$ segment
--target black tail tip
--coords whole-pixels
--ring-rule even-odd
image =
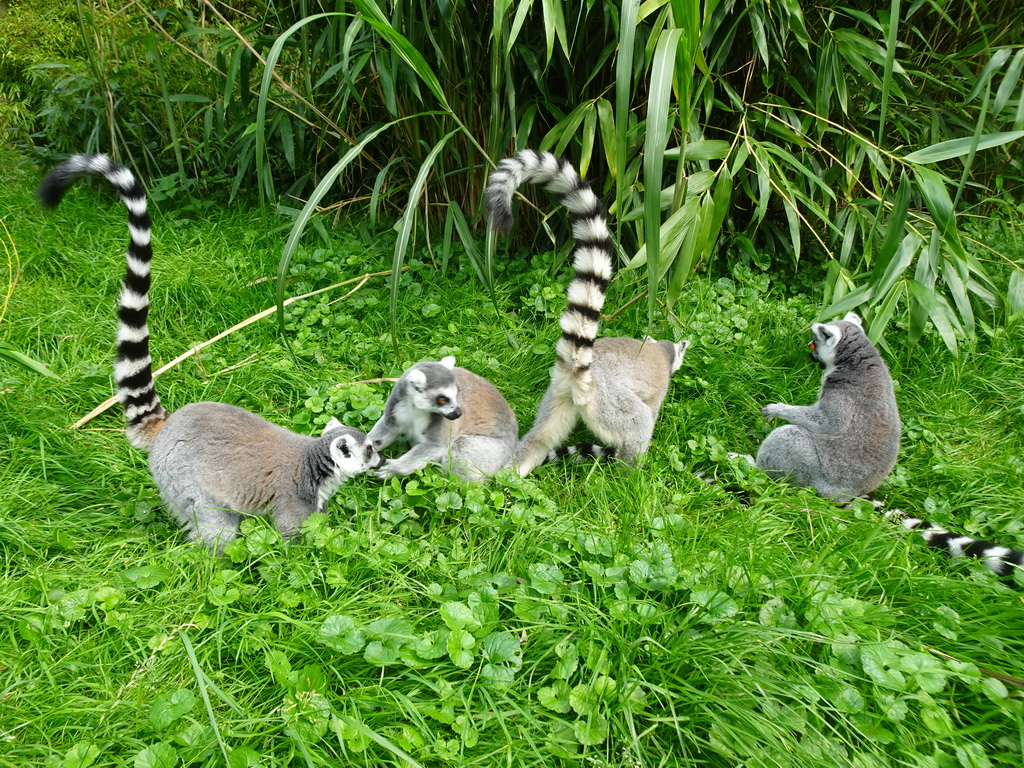
[[[47,209],[52,209],[58,207],[62,200],[68,188],[68,178],[62,174],[55,172],[51,172],[40,184],[36,191],[36,196],[41,206]]]
[[[514,222],[511,208],[509,202],[501,193],[492,190],[488,190],[485,196],[485,207],[487,216],[491,226],[500,232],[505,233],[511,230]]]

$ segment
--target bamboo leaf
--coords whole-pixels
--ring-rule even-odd
[[[884,238],[877,254],[869,282],[876,285],[880,280],[890,261],[896,252],[905,229],[910,200],[911,186],[908,178],[903,176],[897,191],[889,217]],[[880,216],[884,208],[878,210]]]
[[[392,339],[397,351],[398,345],[397,318],[398,296],[401,272],[410,242],[419,202],[438,155],[452,137],[461,131],[460,127],[450,131],[436,143],[422,164],[410,189],[408,201],[398,225],[398,234],[394,250],[390,308],[390,314]]]
[[[999,115],[1013,94],[1019,92],[1021,74],[1024,67],[1024,48],[1017,51],[998,89],[993,105],[994,112]]]
[[[5,342],[0,342],[0,359],[53,379],[60,379],[46,365],[36,360],[21,352]]]
[[[670,111],[670,96],[677,49],[682,33],[679,29],[663,31],[658,40],[651,68],[648,94],[647,127],[643,160],[644,167],[645,213],[644,219],[647,251],[649,286],[649,317],[652,321],[659,276],[665,273],[660,260],[660,241],[661,219],[660,190],[663,186],[664,153],[667,142]]]
[[[1006,295],[1006,301],[1013,315],[1024,312],[1024,271],[1018,268],[1011,273],[1008,283]]]
[[[938,271],[939,247],[941,243],[941,237],[937,230],[933,230],[929,242],[928,250],[918,261],[914,279],[926,289],[933,289]],[[910,301],[910,314],[908,340],[911,344],[916,344],[922,336],[927,322],[928,312],[921,303],[911,296]]]
[[[591,162],[593,151],[596,131],[597,113],[596,104],[590,101],[589,108],[584,117],[579,164],[579,172],[582,177],[586,177]]]
[[[893,72],[896,63],[895,55],[900,16],[900,0],[891,0],[887,34],[886,35],[886,46],[882,80],[882,88],[879,112],[879,123],[877,135],[877,141],[879,145],[883,144],[885,133],[885,125]]]
[[[917,233],[911,231],[906,234],[892,258],[888,260],[885,271],[881,275],[876,284],[874,292],[875,296],[886,294],[894,283],[900,278],[913,261],[915,256],[919,253],[923,241]]]
[[[844,295],[838,299],[822,313],[822,317],[832,317],[843,315],[852,310],[871,300],[874,294],[873,286],[868,284],[854,290]]]
[[[938,162],[966,155],[970,152],[974,141],[974,137],[963,137],[937,143],[907,155],[902,159],[907,162],[915,164],[921,164]],[[1024,129],[1006,132],[994,133],[982,135],[978,140],[977,145],[978,150],[988,149],[1006,144],[1024,138]]]
[[[904,294],[905,289],[903,283],[895,283],[879,304],[878,308],[872,315],[867,336],[875,344],[881,339],[899,301]]]
[[[270,86],[273,79],[273,73],[285,45],[294,33],[313,21],[327,17],[343,15],[335,12],[315,14],[302,19],[291,26],[275,40],[267,55],[258,97],[255,125],[255,158],[257,175],[263,195],[260,199],[274,200],[274,194],[272,176],[267,172],[266,165],[267,156],[266,145],[266,117]]]
[[[995,50],[992,56],[975,80],[975,84],[965,99],[969,101],[974,100],[983,89],[987,88],[995,72],[1002,68],[1012,53],[1012,49],[1008,48],[1000,48]]]
[[[604,150],[607,166],[612,177],[615,178],[617,170],[615,159],[616,135],[614,116],[611,103],[607,99],[601,98],[596,101],[599,129],[601,137],[601,144]]]
[[[949,350],[954,356],[958,355],[957,341],[951,318],[951,311],[943,298],[932,290],[922,285],[915,280],[908,280],[907,285],[911,295],[922,304],[933,324]]]
[[[639,0],[623,0],[620,9],[618,51],[616,62],[615,89],[615,136],[614,173],[616,185],[615,210],[622,211],[625,207],[626,171],[627,163],[627,135],[629,124],[629,111],[632,94],[632,76],[633,56],[638,22]]]
[[[670,158],[679,158],[681,149],[685,161],[701,161],[718,160],[726,158],[729,154],[731,147],[730,143],[722,140],[701,140],[693,142],[689,142],[683,147],[673,147],[665,150],[664,156]]]
[[[409,65],[431,92],[445,111],[450,113],[452,110],[436,75],[420,51],[403,35],[395,29],[387,19],[378,5],[372,0],[353,0],[366,22],[376,30],[390,45],[393,51]]]
[[[660,236],[663,249],[667,252],[677,252],[686,233],[691,226],[699,210],[700,200],[696,197],[689,197],[681,208],[677,209],[665,222],[662,226]],[[622,272],[634,270],[647,264],[647,244],[643,244],[626,266],[622,268]]]

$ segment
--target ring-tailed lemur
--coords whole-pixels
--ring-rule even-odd
[[[794,406],[776,403],[762,409],[766,419],[781,417],[791,423],[771,431],[762,444],[753,463],[769,475],[798,485],[813,487],[819,495],[844,503],[855,497],[865,497],[882,483],[895,465],[900,439],[900,419],[890,374],[879,353],[864,333],[860,318],[852,311],[841,321],[812,325],[811,357],[824,369],[818,401],[813,406]],[[945,550],[951,557],[972,556],[980,559],[998,576],[1007,577],[1024,564],[1024,554],[988,541],[954,534],[928,522],[893,509],[885,515],[912,530],[918,530],[929,545]]]
[[[172,413],[164,408],[156,392],[151,366],[148,325],[151,249],[151,224],[144,191],[132,172],[103,155],[76,155],[54,168],[42,182],[37,193],[42,206],[55,208],[75,179],[84,174],[100,175],[115,187],[128,211],[129,244],[126,256],[127,269],[118,312],[117,349],[114,371],[118,399],[125,409],[127,438],[135,447],[148,451],[150,471],[165,503],[192,540],[200,540],[216,551],[238,536],[239,514],[260,514],[271,510],[280,533],[287,538],[295,535],[309,514],[322,510],[339,485],[359,473],[380,466],[381,460],[364,434],[333,419],[318,439],[294,433],[237,406],[212,402],[191,403]]]
[[[843,321],[812,325],[811,357],[824,369],[818,401],[812,406],[795,406],[778,403],[767,405],[762,412],[767,419],[782,418],[791,423],[773,430],[765,439],[756,455],[756,466],[771,476],[816,489],[819,495],[841,502],[868,494],[880,485],[895,465],[899,446],[901,425],[890,374],[883,360],[862,329],[859,317],[850,312]]]
[[[505,399],[493,384],[468,370],[455,365],[455,357],[449,356],[438,362],[420,362],[407,369],[395,385],[386,403],[383,415],[369,432],[369,439],[376,450],[382,450],[401,436],[407,437],[413,447],[399,458],[389,460],[376,474],[383,478],[406,475],[437,462],[466,481],[485,481],[507,465],[513,457],[518,436],[518,428],[515,416]]]
[[[600,315],[612,271],[612,245],[607,226],[607,214],[588,183],[582,180],[573,165],[549,153],[526,150],[502,161],[489,178],[485,196],[492,223],[498,230],[509,230],[512,224],[512,196],[521,183],[543,184],[569,212],[575,244],[573,259],[574,275],[568,289],[567,306],[560,319],[562,334],[556,348],[556,361],[551,373],[551,382],[542,399],[534,425],[517,446],[516,469],[523,477],[544,461],[550,451],[560,445],[580,419],[624,461],[631,464],[649,446],[658,412],[666,395],[672,373],[679,368],[689,341],[678,342],[616,338],[596,339]]]

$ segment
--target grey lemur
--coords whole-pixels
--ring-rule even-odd
[[[849,313],[843,320],[812,326],[811,356],[824,369],[818,402],[810,406],[795,406],[778,403],[771,404],[762,409],[766,419],[781,418],[791,422],[774,430],[766,437],[757,454],[756,466],[775,478],[784,478],[797,485],[813,487],[822,496],[844,501],[867,494],[876,489],[890,473],[895,464],[899,447],[901,426],[890,374],[883,360],[864,332],[857,314]]]
[[[816,489],[818,494],[841,503],[869,494],[883,482],[895,465],[900,439],[900,417],[888,368],[864,332],[860,318],[852,311],[842,320],[812,326],[811,356],[824,370],[818,401],[813,406],[795,406],[778,403],[767,405],[762,412],[769,419],[779,417],[791,422],[772,431],[764,440],[755,459],[756,466],[771,476]],[[982,559],[995,574],[1005,577],[1024,564],[1024,554],[990,542],[953,534],[931,523],[894,510],[885,515],[901,521],[906,528],[918,530],[929,545],[945,550],[952,558],[966,555]]]
[[[332,420],[318,439],[294,433],[237,406],[212,402],[192,403],[172,413],[163,408],[155,389],[150,356],[148,324],[151,250],[151,224],[144,191],[132,172],[103,155],[76,155],[54,168],[36,192],[44,207],[56,207],[74,180],[85,173],[104,177],[118,192],[128,211],[129,246],[127,252],[127,269],[118,312],[117,354],[113,369],[118,398],[125,410],[127,438],[136,447],[149,452],[150,471],[166,505],[191,538],[217,550],[238,536],[239,515],[272,511],[279,531],[287,538],[297,534],[303,521],[312,513],[323,509],[338,486],[358,473],[380,466],[381,460],[363,433]]]
[[[524,477],[547,458],[549,452],[558,447],[580,419],[624,462],[632,464],[649,446],[658,412],[666,395],[672,373],[680,367],[689,341],[678,342],[616,338],[597,339],[598,323],[612,272],[612,247],[605,210],[587,182],[582,180],[573,165],[549,153],[526,150],[502,161],[489,178],[485,198],[493,226],[503,231],[512,227],[512,196],[521,183],[541,183],[569,210],[575,246],[573,253],[574,276],[568,288],[567,306],[560,319],[561,337],[556,346],[556,361],[551,373],[551,382],[542,399],[534,425],[518,445],[515,458],[517,472]]]
[[[465,480],[484,481],[511,462],[517,441],[518,428],[515,416],[505,399],[493,384],[468,370],[455,365],[455,357],[449,356],[438,362],[420,362],[407,369],[395,385],[385,405],[384,413],[368,434],[369,439],[376,450],[381,450],[405,435],[413,447],[401,457],[389,460],[377,473],[380,477],[404,476],[435,462]]]

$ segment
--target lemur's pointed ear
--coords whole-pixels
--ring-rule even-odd
[[[454,368],[456,364],[456,358],[452,354],[441,359],[440,362],[441,364],[450,369]]]
[[[330,421],[326,424],[321,434],[325,434],[330,430],[342,427],[343,425],[336,417],[332,417]]]
[[[857,313],[851,311],[846,314],[844,318],[845,321],[853,323],[859,327],[863,328],[863,324],[861,319]]]

